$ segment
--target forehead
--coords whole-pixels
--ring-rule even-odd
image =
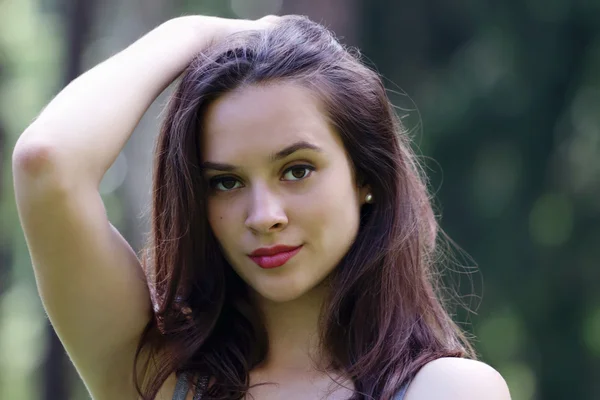
[[[342,146],[341,141],[328,122],[322,105],[318,98],[308,89],[294,83],[273,83],[266,85],[250,85],[225,94],[210,105],[203,121],[203,159],[208,160],[225,162],[243,157],[257,157],[276,152],[282,148],[300,140],[309,142],[325,149]]]

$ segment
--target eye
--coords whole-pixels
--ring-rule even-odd
[[[306,165],[296,165],[289,168],[285,171],[284,177],[289,177],[283,180],[288,180],[295,181],[304,179],[310,176],[311,172],[315,170],[314,166]]]
[[[236,178],[230,177],[224,176],[226,177],[217,177],[210,179],[209,183],[211,188],[220,191],[228,191],[239,188],[235,185],[240,183]]]
[[[228,192],[243,186],[239,180],[231,176],[217,176],[209,179],[209,187],[214,190],[221,192]],[[291,181],[296,181],[303,180],[312,174],[310,173],[316,169],[310,165],[295,165],[285,170],[284,177],[282,180]]]

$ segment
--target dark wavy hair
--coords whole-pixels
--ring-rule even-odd
[[[154,306],[154,318],[148,323],[139,343],[133,372],[138,393],[146,400],[152,399],[172,372],[214,377],[215,381],[207,399],[241,399],[249,388],[249,372],[263,360],[267,352],[267,336],[260,314],[250,301],[246,285],[226,261],[208,223],[206,207],[207,185],[201,173],[203,119],[209,105],[221,95],[246,85],[286,82],[302,85],[315,93],[325,107],[328,120],[342,140],[359,178],[371,186],[375,203],[362,208],[359,231],[353,245],[330,277],[330,293],[322,308],[320,323],[321,344],[333,355],[329,370],[340,371],[354,382],[355,390],[352,399],[388,399],[426,363],[443,356],[476,357],[465,336],[450,318],[442,303],[435,268],[438,249],[438,227],[424,177],[411,148],[409,135],[397,116],[379,76],[362,63],[358,51],[342,46],[328,30],[304,17],[288,16],[272,29],[237,34],[199,54],[189,66],[171,97],[159,137],[155,155],[151,231],[142,257]],[[140,383],[138,362],[146,351],[152,364],[150,377]]]

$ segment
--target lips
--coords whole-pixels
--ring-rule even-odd
[[[259,267],[267,269],[279,267],[283,265],[301,250],[302,246],[287,246],[279,245],[268,248],[261,248],[256,250],[249,255],[249,258],[256,263]]]

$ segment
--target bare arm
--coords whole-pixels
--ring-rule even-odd
[[[140,334],[151,316],[151,304],[145,277],[135,253],[107,219],[103,203],[97,189],[101,179],[125,144],[144,112],[165,87],[188,65],[192,58],[212,41],[239,30],[260,28],[267,22],[226,20],[212,17],[191,16],[173,19],[161,25],[124,50],[80,76],[59,93],[20,137],[13,153],[13,176],[19,215],[33,264],[39,293],[52,324],[74,364],[95,399],[136,398],[131,376],[135,351]]]
[[[68,174],[71,179],[100,181],[123,147],[144,113],[155,99],[181,72],[189,63],[194,55],[201,51],[217,34],[226,30],[224,19],[211,17],[190,16],[171,19],[150,32],[124,50],[76,78],[56,96],[20,137],[15,150],[15,159],[18,165],[36,174],[47,168],[49,159],[62,175]]]

